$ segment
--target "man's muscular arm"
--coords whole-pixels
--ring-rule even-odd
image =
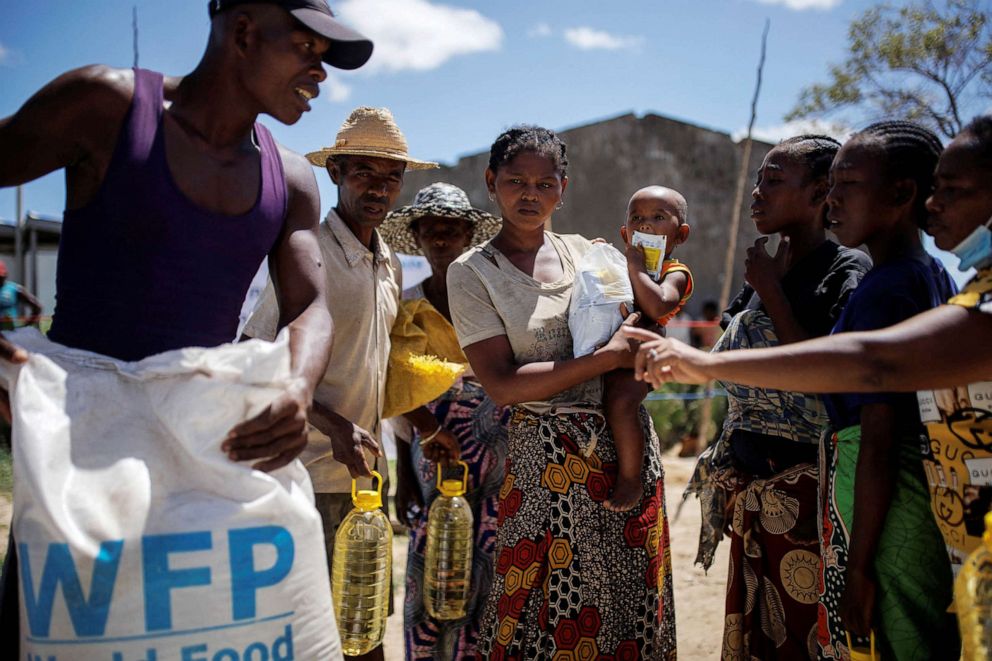
[[[5,187],[25,183],[62,168],[67,168],[67,208],[78,208],[88,202],[99,187],[111,159],[119,131],[130,105],[133,94],[133,72],[99,65],[91,65],[65,73],[49,83],[30,98],[14,115],[0,120],[0,186]]]
[[[48,84],[28,100],[14,115],[0,119],[0,188],[25,183],[62,168],[67,168],[67,208],[74,208],[86,203],[99,187],[116,143],[116,136],[129,107],[133,91],[133,76],[129,71],[117,70],[99,65],[92,65],[65,73]],[[27,353],[0,336],[0,360],[23,364],[27,359]],[[10,417],[7,391],[0,389],[0,415],[9,422]]]
[[[222,447],[234,461],[261,459],[253,466],[257,469],[268,471],[284,466],[300,454],[306,445],[306,418],[316,387],[323,375],[329,360],[332,336],[332,321],[325,298],[324,267],[316,235],[319,212],[319,193],[311,167],[303,157],[287,150],[281,150],[289,196],[286,224],[269,259],[269,267],[280,311],[279,327],[289,327],[293,385],[259,415],[234,427]]]

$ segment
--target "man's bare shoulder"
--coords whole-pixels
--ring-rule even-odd
[[[66,72],[50,83],[53,92],[72,100],[75,104],[101,114],[124,114],[130,106],[134,92],[134,75],[132,70],[115,68],[100,64],[94,64],[85,66]]]

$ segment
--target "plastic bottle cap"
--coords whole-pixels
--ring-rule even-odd
[[[441,483],[440,491],[443,496],[452,497],[464,495],[465,491],[461,480],[445,479]]]

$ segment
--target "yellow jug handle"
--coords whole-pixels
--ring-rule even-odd
[[[869,636],[870,642],[870,656],[872,661],[876,661],[875,640],[875,633],[872,629]],[[853,649],[851,638],[849,632],[845,631],[846,638],[849,651]]]
[[[378,496],[381,497],[383,482],[381,474],[375,470],[371,470],[372,479],[378,481],[378,486],[376,490]],[[357,497],[356,487],[357,485],[357,478],[352,478],[351,488],[351,492],[353,503]]]
[[[466,462],[457,459],[456,464],[462,467],[462,488],[467,494],[468,488],[468,484],[469,470]],[[440,491],[443,479],[443,467],[439,461],[436,466],[436,488]]]

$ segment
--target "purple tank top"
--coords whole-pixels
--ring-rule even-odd
[[[265,128],[256,122],[254,131],[261,155],[261,184],[256,204],[244,215],[229,216],[205,210],[189,200],[177,187],[166,162],[163,125],[163,75],[135,68],[134,96],[104,180],[94,199],[85,207],[65,212],[57,264],[55,309],[49,338],[62,344],[130,361],[180,347],[210,347],[232,341],[237,331],[239,312],[255,272],[274,245],[285,221],[287,193],[282,163],[274,140]]]

